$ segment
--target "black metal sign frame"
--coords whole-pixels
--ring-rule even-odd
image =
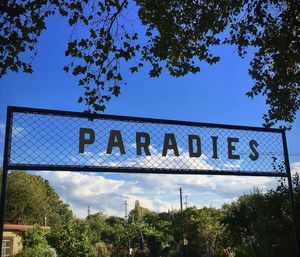
[[[148,173],[171,174],[195,174],[224,175],[253,176],[286,177],[289,185],[289,195],[292,211],[295,233],[296,246],[297,246],[296,254],[298,254],[299,242],[296,220],[296,213],[293,194],[292,183],[285,130],[281,129],[242,126],[218,124],[204,123],[183,121],[156,119],[109,115],[74,112],[53,110],[16,107],[8,106],[7,111],[6,126],[5,143],[3,163],[2,190],[1,195],[0,226],[0,242],[2,242],[4,221],[4,213],[6,194],[7,174],[9,170],[42,170],[63,171],[100,171],[107,172],[130,173]],[[114,121],[121,121],[141,123],[162,124],[180,126],[203,127],[215,128],[231,130],[237,130],[257,132],[269,132],[281,135],[282,139],[282,151],[284,155],[284,170],[276,173],[261,171],[249,172],[245,171],[215,170],[182,169],[178,170],[170,169],[135,167],[103,167],[99,170],[99,167],[84,165],[77,166],[67,165],[24,164],[12,163],[10,162],[12,142],[12,134],[13,116],[15,113],[19,113],[69,117],[72,118],[82,118],[91,120],[96,119],[104,119]]]

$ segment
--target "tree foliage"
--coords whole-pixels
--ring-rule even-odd
[[[264,116],[265,125],[270,126],[279,121],[289,124],[294,121],[296,112],[300,106],[300,88],[299,84],[300,74],[299,62],[300,52],[299,28],[300,18],[300,2],[295,0],[233,0],[225,1],[219,0],[209,1],[197,0],[179,1],[135,0],[59,1],[55,0],[27,1],[2,1],[0,7],[0,60],[0,77],[6,74],[8,70],[32,73],[32,58],[36,53],[36,43],[42,31],[46,29],[46,17],[58,13],[68,21],[72,31],[65,54],[71,60],[63,69],[78,77],[79,85],[84,87],[85,93],[79,100],[88,106],[89,111],[103,111],[107,102],[114,96],[118,96],[124,83],[122,73],[125,67],[134,73],[147,64],[150,77],[159,77],[164,68],[174,77],[184,76],[188,73],[199,73],[202,61],[214,65],[221,58],[212,52],[213,47],[224,44],[236,45],[239,56],[244,57],[249,50],[253,54],[248,73],[255,83],[247,94],[250,98],[260,94],[265,95],[269,110]],[[28,51],[33,51],[31,57],[26,59]]]
[[[184,256],[194,256],[227,257],[233,256],[240,257],[257,257],[272,256],[276,257],[285,256],[290,257],[294,256],[295,243],[290,205],[288,195],[288,189],[284,180],[280,180],[277,188],[269,190],[264,193],[260,191],[256,190],[249,194],[242,195],[238,200],[230,204],[224,205],[221,209],[209,208],[204,207],[199,209],[194,207],[183,210],[170,213],[157,213],[149,211],[139,219],[135,219],[134,222],[130,222],[127,227],[122,223],[111,223],[110,230],[114,237],[110,237],[110,241],[106,241],[106,245],[111,245],[118,246],[124,256],[126,249],[121,247],[128,241],[133,249],[133,256],[147,256],[152,257],[161,256],[170,257],[181,256],[185,252]],[[296,203],[297,207],[300,207],[299,196],[299,177],[296,173],[293,178]],[[131,212],[139,210],[142,206],[137,202],[134,208]],[[119,256],[115,251],[111,251],[111,256]],[[108,236],[102,233],[102,241]],[[141,249],[141,233],[143,238],[143,246]]]
[[[38,227],[35,229],[27,229],[23,231],[24,233],[24,247],[33,247],[37,246],[46,247],[48,244],[46,238],[46,233],[48,233],[44,230],[38,229]]]
[[[282,179],[276,189],[269,190],[266,194],[259,191],[255,191],[248,195],[243,195],[236,202],[223,206],[224,214],[223,222],[226,227],[225,240],[230,249],[237,248],[238,256],[250,256],[251,251],[256,254],[252,256],[270,256],[274,257],[287,256],[294,256],[295,243],[294,238],[294,234],[291,211],[288,195],[288,188]],[[299,176],[296,174],[293,179],[297,207],[300,204],[299,199]],[[300,216],[296,217],[300,222]],[[249,251],[249,255],[245,254]]]
[[[46,239],[46,235],[49,231],[42,230],[37,227],[38,228],[31,229],[27,229],[21,232],[25,233],[24,234],[23,249],[20,254],[19,252],[16,257],[55,257],[57,256],[55,250],[49,246],[47,241]]]
[[[107,226],[105,222],[106,218],[107,218],[104,214],[100,213],[96,213],[96,214],[89,215],[86,219],[86,223],[87,223],[89,229],[89,233],[88,234],[92,244],[96,244],[97,242],[101,242],[101,232],[105,230]]]
[[[50,234],[48,239],[50,243],[50,245],[54,247],[58,255],[62,257],[75,257],[73,256],[82,257],[94,257],[92,246],[88,236],[88,228],[87,224],[83,221],[79,220],[75,220],[64,225],[61,228],[55,229]]]
[[[44,225],[45,215],[49,226],[60,226],[64,223],[72,219],[73,215],[67,204],[64,203],[50,185],[48,181],[44,179],[40,176],[29,174],[24,171],[14,171],[8,175],[7,190],[7,200],[5,212],[5,221],[11,223]]]
[[[143,220],[144,216],[151,212],[150,211],[150,210],[141,206],[138,200],[136,200],[135,203],[134,209],[131,210],[128,216],[129,222],[139,222]]]
[[[237,201],[225,205],[218,209],[205,207],[201,208],[191,207],[184,210],[158,213],[149,210],[141,206],[140,202],[136,201],[134,208],[129,212],[132,217],[128,222],[123,218],[112,216],[107,216],[102,213],[91,214],[85,219],[66,219],[70,211],[47,182],[39,176],[28,174],[24,172],[16,171],[9,174],[8,181],[8,217],[15,217],[15,213],[19,213],[22,223],[32,223],[35,218],[37,223],[42,222],[43,215],[36,215],[39,211],[43,214],[46,209],[50,212],[46,215],[56,217],[51,219],[51,229],[47,234],[41,230],[25,230],[24,251],[17,256],[23,257],[44,256],[51,256],[66,257],[70,256],[95,257],[122,257],[127,256],[131,247],[133,257],[173,257],[192,256],[227,257],[262,257],[266,256],[279,257],[294,257],[294,238],[290,205],[288,198],[288,189],[284,180],[280,180],[277,188],[263,192],[256,190],[249,194],[242,195]],[[293,180],[296,204],[297,209],[300,209],[300,181],[299,174],[294,174]],[[62,215],[55,216],[56,210],[65,210]],[[300,224],[300,216],[298,216],[298,224]],[[54,247],[55,251],[48,246]]]
[[[108,249],[105,243],[100,241],[99,243],[98,241],[94,247],[95,255],[97,257],[110,257],[110,254]]]
[[[222,211],[212,208],[204,208],[200,209],[194,208],[189,208],[184,211],[177,213],[174,220],[173,225],[175,228],[175,239],[182,244],[185,240],[185,250],[188,256],[223,256],[223,248],[221,245],[221,237],[223,233],[223,227],[221,223]]]
[[[33,247],[29,247],[25,248],[22,252],[14,256],[18,257],[57,257],[55,250],[52,248],[39,246],[35,246]]]

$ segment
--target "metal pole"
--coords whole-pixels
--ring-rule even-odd
[[[185,249],[185,239],[184,232],[184,228],[182,228],[182,250],[183,256],[187,255],[184,253],[186,252]],[[183,207],[182,194],[182,189],[181,186],[179,190],[180,194],[180,208],[181,212],[183,211]]]
[[[128,217],[127,204],[127,200],[124,201],[125,207],[125,223],[127,226],[128,222]]]
[[[0,249],[1,251],[0,256],[2,256],[2,247],[3,237],[4,227],[5,211],[6,195],[7,187],[7,183],[8,165],[9,155],[10,141],[12,126],[12,118],[11,113],[9,107],[7,108],[6,125],[5,141],[4,152],[3,162],[2,181],[1,193],[0,214]]]
[[[2,256],[2,244],[3,240],[4,224],[5,208],[6,194],[7,180],[7,176],[8,170],[4,168],[3,167],[2,178],[2,183],[1,194],[0,217],[0,236],[1,252],[0,256]]]
[[[182,190],[181,186],[179,190],[180,192],[180,208],[182,212],[183,209],[182,196]]]
[[[188,207],[188,197],[189,196],[185,195],[185,209],[189,208]]]
[[[299,236],[297,217],[297,212],[295,204],[294,196],[293,191],[293,186],[291,176],[291,174],[289,174],[288,177],[288,186],[289,198],[291,206],[292,213],[293,225],[296,247],[295,252],[296,250],[296,255],[294,256],[300,256],[300,252],[299,251],[300,247],[300,243],[299,239],[300,235]]]
[[[300,247],[300,243],[299,239],[300,237],[298,229],[297,218],[297,214],[294,197],[293,190],[293,185],[291,175],[290,165],[289,161],[287,144],[285,131],[283,131],[282,134],[283,143],[285,160],[285,166],[287,175],[288,183],[288,191],[291,208],[293,224],[294,235],[295,239],[295,257],[296,257],[300,256],[300,252],[299,251]]]

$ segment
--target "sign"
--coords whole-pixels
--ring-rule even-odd
[[[299,256],[299,235],[297,231],[297,216],[293,194],[286,139],[284,130],[252,127],[154,119],[105,115],[95,115],[73,112],[14,107],[8,107],[7,113],[0,210],[0,243],[3,236],[5,199],[8,170],[50,170],[89,171],[102,171],[136,173],[193,174],[234,175],[286,177],[289,185],[289,196],[292,209],[293,226],[295,235],[296,249],[296,256]]]
[[[93,171],[157,173],[196,174],[209,174],[286,176],[285,162],[285,154],[283,145],[283,131],[279,129],[274,129],[178,121],[106,115],[93,115],[81,113],[13,107],[9,107],[9,128],[10,134],[7,166],[11,169],[19,169]]]

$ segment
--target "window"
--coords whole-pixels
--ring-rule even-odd
[[[2,243],[2,251],[1,256],[4,257],[12,257],[13,255],[13,237],[4,237]]]

